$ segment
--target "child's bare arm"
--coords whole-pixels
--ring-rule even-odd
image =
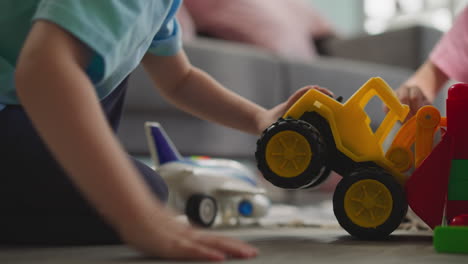
[[[222,87],[219,83],[206,73],[192,66],[188,60],[184,52],[179,52],[177,55],[168,57],[148,54],[143,58],[143,65],[155,82],[156,86],[165,98],[179,107],[184,110],[207,120],[214,121],[241,130],[252,133],[258,133],[257,118],[258,114],[266,112],[266,109],[248,101],[234,93]]]
[[[224,258],[226,254],[242,257],[255,255],[255,250],[237,241],[204,235],[186,226],[176,223],[150,192],[122,149],[106,121],[93,86],[84,71],[91,53],[86,46],[56,25],[45,21],[39,21],[34,24],[21,53],[17,66],[16,79],[17,92],[24,107],[38,131],[54,155],[86,197],[110,222],[120,233],[125,240],[137,248],[151,255],[172,258],[207,259],[219,260]]]
[[[447,82],[448,78],[446,74],[441,71],[438,67],[429,60],[427,60],[411,77],[396,90],[397,95],[401,102],[410,106],[410,112],[408,116],[409,117],[413,116],[422,106],[432,103],[436,97],[443,85]]]
[[[405,85],[412,86],[418,86],[422,92],[427,98],[432,103],[442,87],[448,80],[448,76],[444,73],[433,63],[428,59],[405,83]]]
[[[309,86],[299,90],[295,93],[285,102],[273,108],[268,110],[226,89],[219,83],[210,76],[201,70],[191,65],[184,52],[180,52],[176,55],[167,57],[148,54],[143,58],[143,65],[152,78],[156,86],[166,98],[180,108],[195,115],[204,119],[212,121],[253,134],[260,134],[264,129],[275,121],[302,95],[310,88],[318,89],[323,92],[331,94],[328,90],[315,86]]]
[[[34,26],[26,42],[19,59],[16,75],[17,92],[23,105],[38,131],[56,157],[74,181],[103,214],[113,221],[124,220],[128,218],[128,209],[137,208],[145,204],[148,208],[148,202],[138,202],[138,200],[151,201],[147,195],[147,191],[135,176],[137,172],[130,164],[114,137],[112,132],[106,122],[91,83],[82,69],[87,65],[90,52],[84,45],[51,23],[47,22],[38,22]],[[113,223],[118,225],[123,223]]]

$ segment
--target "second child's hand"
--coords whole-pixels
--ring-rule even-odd
[[[415,115],[418,110],[423,106],[428,105],[430,105],[430,103],[426,96],[424,95],[419,86],[415,85],[403,85],[398,89],[396,91],[397,96],[403,104],[407,104],[410,108],[410,113],[409,111],[408,118],[409,118]]]
[[[426,105],[430,105],[431,103],[417,85],[410,85],[404,84],[394,91],[401,103],[409,106],[410,110],[406,117],[406,121],[407,120],[416,114],[420,108]],[[384,112],[387,113],[388,109],[384,103],[383,108]]]
[[[426,97],[418,85],[410,85],[404,84],[398,88],[395,92],[397,96],[401,103],[409,106],[410,110],[407,116],[407,120],[408,119],[415,115],[419,109],[423,106],[431,104],[427,97]],[[384,111],[388,113],[388,108],[384,105]]]

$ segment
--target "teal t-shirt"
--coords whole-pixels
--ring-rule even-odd
[[[163,56],[174,55],[181,47],[180,33],[175,14],[182,0],[19,0],[0,0],[0,110],[9,104],[19,104],[15,90],[14,75],[17,58],[29,31],[34,21],[43,19],[55,23],[90,47],[94,53],[86,72],[93,83],[100,99],[106,97],[129,73],[135,69],[147,52]]]

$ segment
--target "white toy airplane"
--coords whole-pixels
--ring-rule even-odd
[[[159,123],[153,122],[145,122],[145,129],[151,155],[156,171],[161,175],[168,185],[169,189],[169,205],[180,212],[184,212],[191,223],[204,227],[211,227],[214,223],[218,212],[222,215],[221,224],[228,225],[235,223],[239,224],[241,218],[257,219],[267,214],[270,203],[269,199],[265,196],[265,190],[258,186],[255,173],[237,161],[226,159],[216,159],[198,156],[186,158],[182,157]]]

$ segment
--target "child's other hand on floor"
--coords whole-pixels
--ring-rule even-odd
[[[258,253],[257,249],[239,240],[207,233],[180,222],[176,221],[171,212],[163,211],[155,211],[147,217],[146,221],[140,221],[144,219],[135,219],[135,223],[128,223],[123,228],[119,228],[120,234],[125,241],[136,249],[150,256],[158,256],[166,259],[185,260],[201,260],[222,261],[229,257],[240,258],[250,258],[255,257]]]

